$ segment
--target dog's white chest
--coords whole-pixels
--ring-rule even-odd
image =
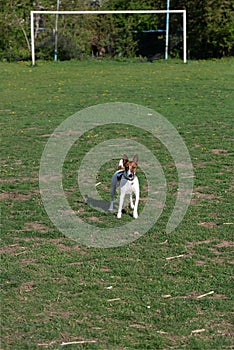
[[[124,194],[129,194],[136,193],[136,191],[138,187],[138,180],[136,176],[133,181],[130,181],[124,178],[122,178],[120,184],[120,188],[121,192],[126,193]]]

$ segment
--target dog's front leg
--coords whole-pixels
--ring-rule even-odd
[[[135,203],[133,212],[133,216],[136,220],[138,217],[138,207],[140,192],[138,179],[136,177],[136,182],[134,191],[135,193]]]
[[[133,213],[133,216],[136,220],[138,217],[138,210],[137,212],[138,208],[139,198],[139,193],[136,193],[135,202]]]
[[[132,194],[130,194],[130,208],[133,209],[134,209],[134,205],[133,201]]]
[[[119,206],[118,209],[117,218],[121,218],[122,214],[122,209],[124,201],[125,194],[122,192],[120,192]]]

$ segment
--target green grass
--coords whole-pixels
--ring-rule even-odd
[[[185,65],[179,61],[161,61],[153,63],[92,61],[88,62],[68,62],[48,63],[40,62],[33,68],[27,63],[1,63],[1,105],[0,109],[2,133],[2,300],[2,349],[132,349],[231,349],[233,345],[231,317],[232,305],[232,222],[233,184],[232,180],[233,134],[233,83],[234,59],[215,61],[191,61]],[[90,148],[116,134],[144,143],[157,157],[164,170],[168,187],[166,206],[156,225],[145,235],[138,240],[125,246],[111,249],[98,249],[80,245],[63,236],[52,224],[45,211],[40,197],[38,174],[41,156],[49,136],[60,123],[79,110],[96,104],[116,101],[136,103],[153,109],[165,116],[177,129],[187,145],[194,166],[195,178],[193,199],[184,219],[177,229],[168,236],[164,231],[175,201],[177,175],[173,162],[166,148],[145,132],[117,125],[115,130],[103,126],[85,134],[71,149],[64,164],[64,187],[70,204],[85,221],[104,227],[115,226],[133,220],[128,210],[120,222],[112,215],[101,214],[85,204],[76,182],[78,163]],[[116,169],[117,160],[109,161],[97,176],[97,181],[102,181],[99,191],[103,199],[108,199],[111,173]],[[141,191],[140,211],[143,207],[147,195],[143,169],[139,168]],[[63,342],[82,341],[96,342],[63,346]],[[215,293],[200,299],[196,297],[211,291]],[[183,257],[170,260],[166,258],[179,255]]]

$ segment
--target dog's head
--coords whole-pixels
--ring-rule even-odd
[[[131,178],[133,179],[137,169],[138,161],[138,155],[136,155],[134,156],[132,161],[129,161],[127,156],[125,153],[123,156],[123,165],[128,178],[131,179]]]

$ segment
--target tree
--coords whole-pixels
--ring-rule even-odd
[[[221,57],[228,56],[233,54],[234,31],[234,5],[233,0],[170,0],[170,9],[186,9],[187,13],[187,26],[188,48],[191,58],[202,58]],[[166,9],[166,0],[134,0],[111,0],[107,3],[113,9]],[[182,27],[180,20],[175,14],[170,19],[170,32],[175,34],[179,24]],[[162,15],[158,21],[158,27],[165,28],[165,19]],[[150,27],[148,18],[145,23],[142,18],[142,23]]]
[[[234,38],[234,5],[232,0],[171,0],[172,7],[176,9],[187,9],[187,21],[188,49],[192,58],[207,58],[228,56],[232,54]]]

